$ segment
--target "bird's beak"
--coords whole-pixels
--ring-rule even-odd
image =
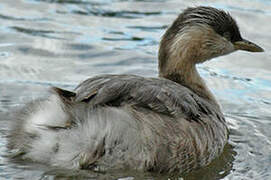
[[[254,43],[244,39],[240,41],[237,41],[233,43],[236,50],[241,50],[253,52],[263,52],[264,50],[264,49]]]

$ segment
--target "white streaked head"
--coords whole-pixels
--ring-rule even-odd
[[[162,39],[159,52],[159,66],[160,76],[162,76],[168,72],[179,70],[185,64],[193,64],[201,63],[207,60],[239,50],[243,50],[253,52],[261,52],[264,50],[255,44],[242,38],[238,27],[234,19],[229,14],[224,11],[216,9],[216,8],[200,6],[201,7],[189,8],[185,9],[167,30]]]

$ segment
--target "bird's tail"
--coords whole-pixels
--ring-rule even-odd
[[[63,137],[69,138],[67,133],[67,129],[71,128],[72,124],[72,118],[68,111],[69,106],[72,106],[69,103],[72,97],[75,96],[75,93],[57,88],[52,88],[49,97],[44,99],[39,99],[31,102],[25,105],[22,109],[15,113],[16,114],[13,119],[11,123],[10,133],[8,137],[8,147],[11,151],[11,157],[19,157],[23,159],[30,159],[37,162],[51,163],[57,154],[60,149],[60,146],[63,146]],[[62,152],[65,153],[69,156],[67,152]],[[70,157],[65,157],[66,160]],[[58,160],[62,158],[59,156]],[[75,154],[69,155],[71,156]]]
[[[132,117],[125,109],[112,107],[94,107],[84,102],[76,102],[72,99],[76,96],[73,92],[67,91],[57,88],[53,88],[48,98],[36,100],[25,105],[16,115],[12,124],[8,141],[8,146],[12,153],[13,157],[19,157],[19,159],[25,159],[33,161],[63,168],[74,169],[97,167],[97,163],[103,164],[107,164],[106,167],[114,166],[119,162],[118,157],[123,157],[129,147],[135,147],[137,143],[128,139],[139,139],[136,121],[131,119]],[[113,151],[114,148],[115,155],[112,155]],[[115,160],[111,157],[117,157]]]

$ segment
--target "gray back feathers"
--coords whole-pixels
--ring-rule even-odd
[[[129,105],[140,108],[146,108],[155,112],[175,117],[175,118],[182,117],[188,120],[200,120],[201,116],[210,115],[213,113],[218,113],[218,116],[223,117],[217,105],[211,101],[207,101],[185,87],[179,84],[163,78],[158,79],[156,78],[145,78],[134,75],[104,75],[88,79],[82,83],[76,88],[77,94],[74,101],[81,101],[86,102],[94,106],[100,105],[107,106],[120,106]]]

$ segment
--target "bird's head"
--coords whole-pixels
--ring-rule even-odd
[[[225,11],[216,9],[216,8],[200,6],[201,7],[188,8],[182,12],[168,29],[162,39],[159,52],[159,64],[160,76],[169,71],[176,71],[185,65],[201,63],[207,60],[233,52],[237,50],[241,50],[253,52],[261,52],[264,50],[256,44],[242,38],[238,27],[235,20],[227,13]]]

